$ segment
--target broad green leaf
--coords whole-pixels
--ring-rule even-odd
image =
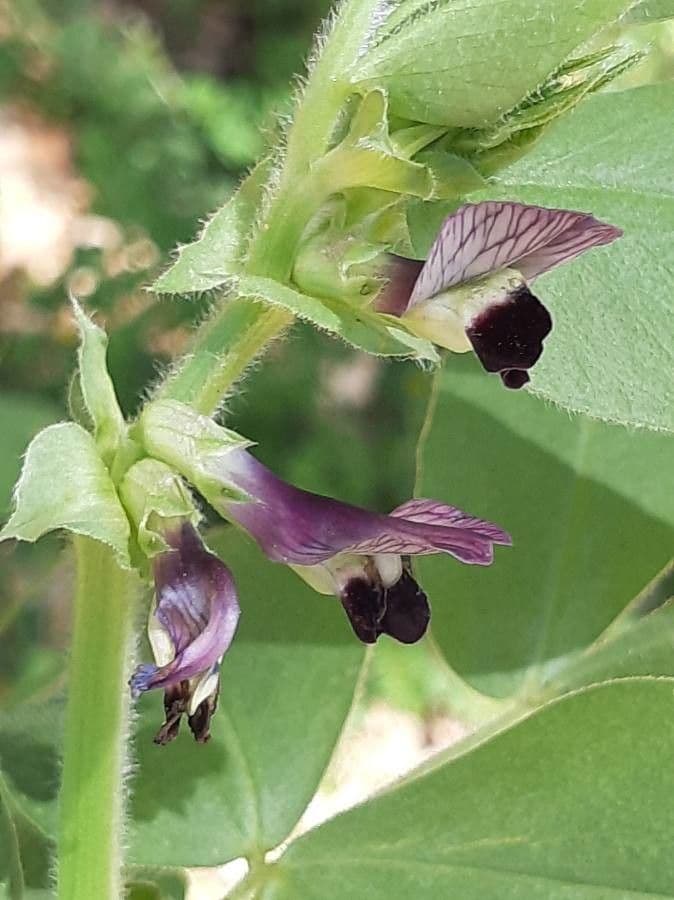
[[[228,528],[220,540],[209,534],[209,543],[232,568],[243,607],[239,632],[222,665],[219,708],[212,722],[212,740],[202,747],[195,744],[186,728],[170,747],[156,747],[151,740],[163,718],[160,694],[147,695],[140,704],[142,714],[134,743],[139,759],[132,802],[134,821],[129,837],[132,862],[145,865],[215,865],[245,854],[258,858],[263,851],[276,846],[289,834],[316,790],[350,707],[363,655],[337,600],[316,594],[286,567],[267,562],[248,540]]]
[[[316,829],[294,843],[268,875],[268,883],[255,896],[276,900],[331,900],[348,896],[376,900],[456,898],[471,900],[638,900],[674,897],[674,858],[671,852],[671,796],[674,789],[674,772],[666,757],[674,739],[674,680],[636,679],[589,689],[548,706],[505,731],[473,738],[473,750],[443,764],[439,761],[427,772]]]
[[[630,676],[674,676],[674,602],[670,601],[667,605],[625,628],[613,637],[608,634],[567,664],[560,672],[553,675],[543,692],[549,696],[568,692],[588,685]]]
[[[10,900],[20,900],[43,892],[46,899],[50,882],[51,858],[53,854],[53,847],[49,839],[21,809],[15,800],[0,773],[0,897],[6,897]]]
[[[485,375],[472,356],[451,356],[440,378],[437,406],[423,454],[422,476],[417,487],[417,495],[437,498],[495,522],[512,534],[513,548],[497,548],[493,565],[487,568],[463,566],[444,556],[419,560],[420,579],[432,603],[434,634],[452,667],[486,693],[503,696],[517,690],[535,693],[546,672],[558,666],[560,659],[587,646],[670,559],[674,542],[674,469],[671,464],[674,441],[669,435],[631,431],[582,417],[573,417],[526,394],[505,390],[497,378]]]
[[[20,457],[36,433],[59,417],[59,410],[48,403],[34,396],[6,391],[0,396],[0,420],[2,424],[0,431],[0,518],[4,519],[9,512],[11,504],[11,491],[20,473]]]
[[[640,0],[625,16],[621,21],[621,24],[645,24],[664,20],[674,18],[674,0]]]
[[[173,265],[156,280],[151,289],[155,292],[187,294],[210,290],[225,283],[238,271],[241,259],[246,247],[256,213],[271,171],[271,162],[267,159],[259,163],[224,206],[219,209],[206,224],[200,236],[196,241],[181,248]]]
[[[555,324],[544,353],[533,372],[532,387],[536,392],[566,407],[608,420],[674,431],[674,343],[668,339],[674,317],[674,300],[671,289],[672,239],[674,225],[673,143],[668,139],[674,95],[674,85],[670,83],[596,96],[585,101],[577,111],[550,129],[535,150],[499,176],[493,186],[470,199],[503,198],[586,211],[624,229],[624,237],[610,247],[595,251],[542,277],[536,284],[536,292],[551,310]]]
[[[57,801],[61,769],[60,750],[62,740],[64,703],[59,696],[47,702],[28,702],[11,710],[0,713],[0,770],[15,808],[24,817],[34,823],[47,835],[55,836],[57,819]]]
[[[575,49],[613,22],[632,5],[633,0],[586,0],[582,4],[562,3],[557,0],[435,0],[414,0],[403,4],[383,24],[367,51],[363,53],[351,74],[352,81],[368,89],[383,87],[389,92],[391,109],[394,114],[417,121],[451,126],[476,127],[491,123],[536,87]]]
[[[80,344],[78,350],[79,378],[82,396],[86,407],[94,427],[94,437],[102,458],[109,465],[125,436],[126,428],[123,415],[119,406],[112,381],[108,372],[106,360],[107,348],[107,335],[84,312],[77,301],[73,298],[72,303],[73,311],[80,333]]]
[[[411,335],[395,318],[373,313],[365,308],[360,308],[334,298],[319,298],[308,295],[268,278],[253,276],[243,276],[237,280],[237,292],[254,300],[280,306],[294,313],[297,317],[310,322],[317,327],[341,338],[353,346],[376,355],[387,356],[407,356],[422,360],[437,361],[437,354],[430,342]]]
[[[185,870],[162,867],[157,869],[147,868],[138,868],[133,870],[131,875],[127,879],[127,889],[126,900],[184,900],[188,895],[189,884]]]
[[[121,565],[129,567],[128,545],[129,525],[111,480],[91,435],[74,423],[61,423],[50,426],[39,433],[32,441],[27,451],[21,475],[16,488],[14,513],[0,533],[0,541],[12,538],[32,542],[49,531],[63,529],[92,538],[107,544],[113,549]]]

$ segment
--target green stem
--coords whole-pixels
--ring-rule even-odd
[[[177,400],[190,405],[201,414],[212,415],[227,392],[243,373],[252,360],[261,352],[267,342],[275,337],[293,322],[293,317],[291,313],[250,301],[244,298],[234,300],[226,300],[215,316],[206,322],[197,334],[197,342],[194,352],[170,375],[157,392],[155,399],[168,399]]]
[[[62,900],[116,900],[123,895],[121,880],[121,836],[123,797],[123,770],[125,766],[129,700],[128,690],[130,634],[137,586],[133,574],[119,568],[111,549],[102,543],[78,536],[75,540],[78,570],[64,746],[63,774],[61,787],[58,868],[58,897]]]
[[[351,0],[345,2],[316,63],[297,107],[293,124],[287,136],[286,151],[274,197],[249,247],[246,272],[287,282],[290,278],[298,244],[308,222],[325,198],[323,184],[313,176],[312,166],[329,149],[345,100],[354,92],[347,75],[356,58],[376,5],[375,0]],[[291,314],[241,298],[235,303],[228,297],[196,334],[192,352],[159,389],[156,397],[189,403],[204,414],[212,415],[231,386],[269,341],[281,334],[295,319]]]

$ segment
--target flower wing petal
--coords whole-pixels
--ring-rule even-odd
[[[146,690],[169,687],[213,669],[229,647],[235,634],[240,612],[235,585],[230,571],[219,558],[206,549],[192,525],[186,523],[175,540],[169,540],[172,548],[157,558],[155,565],[155,580],[157,603],[154,615],[169,634],[176,651],[173,659],[164,666],[145,664],[138,667],[130,682],[132,692],[135,696]]]
[[[513,202],[487,201],[477,204],[467,204],[445,219],[412,292],[409,307],[453,286],[503,268],[517,268],[526,278],[531,279],[593,247],[609,243],[621,236],[622,231],[581,212],[532,206]]]

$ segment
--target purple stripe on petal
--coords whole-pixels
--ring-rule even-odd
[[[511,536],[494,524],[485,520],[468,515],[458,508],[441,503],[435,500],[420,498],[414,498],[402,504],[391,512],[391,516],[404,518],[408,520],[427,524],[444,525],[451,525],[463,528],[468,528],[488,538],[498,544],[510,546],[512,542]]]
[[[192,524],[185,523],[179,531],[167,536],[167,541],[172,548],[155,558],[155,584],[157,604],[154,614],[168,633],[175,650],[175,658],[160,668],[147,664],[139,666],[130,682],[133,694],[137,694],[150,689],[165,688],[209,671],[214,667],[230,645],[235,633],[240,613],[234,582],[230,572],[220,559],[205,548]]]
[[[540,207],[511,202],[487,201],[479,204],[467,204],[446,218],[412,291],[409,306],[430,298],[453,286],[503,268],[517,268],[528,280],[594,247],[610,243],[622,235],[622,231],[581,212]]]
[[[390,516],[375,513],[293,487],[279,479],[246,451],[236,450],[223,457],[223,482],[234,484],[256,499],[240,503],[226,502],[226,513],[249,532],[271,559],[288,564],[308,566],[321,563],[344,551],[365,555],[383,553],[413,555],[447,552],[466,563],[488,565],[493,559],[492,543],[509,543],[509,536],[496,526],[468,516],[452,507],[436,504],[434,511],[415,500],[409,516],[401,514],[404,507],[400,507]],[[429,505],[435,501],[422,501]]]

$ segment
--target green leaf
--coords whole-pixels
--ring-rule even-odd
[[[132,861],[145,865],[215,865],[245,854],[258,859],[262,852],[279,844],[290,832],[316,790],[350,707],[363,657],[362,647],[355,641],[337,599],[314,594],[290,569],[266,561],[254,545],[229,528],[219,538],[212,532],[207,541],[231,565],[241,597],[242,613],[239,631],[222,664],[219,708],[212,721],[212,740],[204,746],[196,745],[187,731],[166,749],[152,744],[152,737],[163,717],[160,695],[147,695],[141,702],[142,714],[134,744],[139,758],[132,803],[134,821],[129,838]]]
[[[592,646],[571,661],[559,672],[554,674],[544,689],[544,695],[552,696],[576,690],[591,684],[633,676],[674,676],[674,601],[670,601],[664,607],[655,611],[612,636],[611,629]]]
[[[0,420],[2,424],[0,431],[0,518],[4,519],[10,508],[12,489],[20,473],[20,458],[32,437],[42,428],[50,424],[59,417],[59,411],[50,404],[32,395],[16,393],[5,391],[0,397]]]
[[[476,127],[491,123],[534,88],[576,48],[613,22],[631,5],[632,0],[585,0],[584,4],[562,3],[557,0],[502,0],[496,3],[491,0],[439,0],[414,0],[403,4],[387,19],[351,74],[352,81],[367,89],[382,87],[388,91],[391,109],[394,114],[416,121],[449,126]]]
[[[73,311],[80,333],[80,344],[78,350],[79,378],[83,400],[94,427],[94,435],[101,457],[109,465],[126,434],[124,418],[118,403],[114,387],[107,368],[106,358],[107,350],[107,335],[84,312],[73,297],[72,302]]]
[[[330,900],[347,896],[381,900],[452,897],[468,900],[523,898],[530,900],[639,900],[674,897],[674,869],[670,829],[674,771],[667,761],[666,750],[674,740],[674,681],[637,679],[590,689],[556,702],[487,741],[485,732],[473,739],[474,749],[447,762],[435,761],[431,771],[333,820],[295,842],[268,875],[268,886],[257,895],[277,899]]]
[[[189,884],[187,873],[183,870],[164,867],[154,869],[141,867],[133,870],[127,881],[127,889],[126,900],[184,900],[188,896]]]
[[[21,475],[16,488],[14,513],[0,533],[0,541],[12,538],[32,542],[49,531],[63,529],[92,538],[107,544],[114,550],[120,564],[126,567],[130,565],[128,552],[129,524],[93,438],[76,423],[61,423],[50,426],[39,433],[32,441],[27,451]]]
[[[674,0],[641,0],[621,19],[621,24],[647,24],[652,22],[663,21],[674,17]]]
[[[624,237],[610,247],[595,251],[542,277],[536,284],[536,293],[551,310],[555,324],[544,353],[533,372],[532,390],[566,407],[608,420],[674,431],[674,396],[671,373],[674,368],[674,345],[668,340],[674,315],[674,301],[671,290],[672,246],[671,235],[674,228],[674,190],[670,176],[674,163],[674,148],[668,136],[674,99],[674,86],[670,83],[596,96],[585,101],[577,111],[550,129],[535,150],[499,176],[493,187],[470,199],[504,198],[543,205],[585,210],[625,230]]]
[[[336,335],[355,347],[376,355],[387,356],[407,356],[421,360],[438,361],[437,353],[430,342],[411,335],[398,319],[374,313],[365,308],[360,308],[334,298],[319,298],[308,295],[268,278],[253,276],[243,276],[237,280],[237,292],[252,299],[283,307],[302,319],[310,322],[320,329]]]
[[[0,897],[4,897],[3,882],[7,888],[6,896],[11,900],[22,900],[30,892],[48,888],[50,881],[50,870],[53,848],[48,838],[20,808],[0,773]]]
[[[196,241],[181,248],[173,265],[156,280],[150,290],[159,293],[193,293],[210,290],[225,283],[239,270],[241,260],[246,248],[255,216],[271,171],[271,160],[265,159],[257,165],[235,193],[212,217],[206,224],[200,236]]]
[[[463,566],[443,556],[419,560],[421,582],[433,605],[432,631],[453,668],[484,691],[502,697],[516,690],[533,693],[564,656],[585,648],[670,559],[674,540],[674,470],[670,463],[674,444],[669,435],[632,431],[581,417],[573,417],[522,392],[507,392],[496,377],[484,374],[472,356],[450,357],[440,377],[437,406],[423,454],[423,468],[416,494],[451,502],[473,514],[495,521],[513,535],[513,548],[497,548],[493,565],[487,568]]]

